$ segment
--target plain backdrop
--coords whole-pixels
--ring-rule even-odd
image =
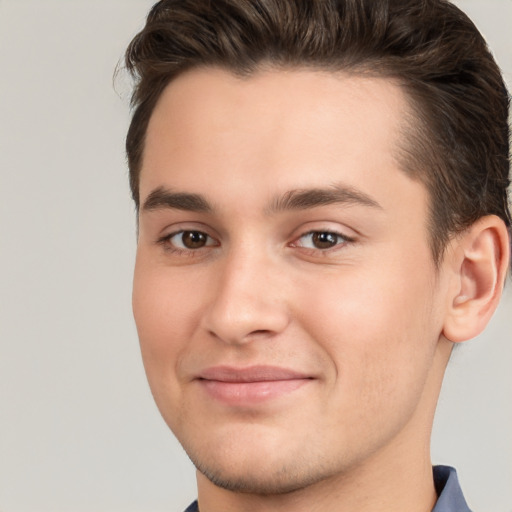
[[[135,215],[129,195],[123,143],[129,117],[129,82],[121,77],[115,92],[111,75],[127,44],[141,26],[152,2],[148,0],[0,0],[0,512],[181,511],[195,496],[194,469],[159,416],[145,380],[130,305],[131,277],[135,248]],[[512,295],[509,284],[505,299],[485,334],[461,347],[454,355],[448,372],[433,435],[433,462],[456,465],[470,505],[477,511],[512,512]],[[512,0],[459,0],[489,40],[510,85],[512,81]]]

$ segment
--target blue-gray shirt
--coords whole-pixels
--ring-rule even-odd
[[[435,486],[438,496],[438,500],[432,512],[471,512],[465,500],[460,487],[455,469],[447,466],[434,466],[433,473]],[[189,506],[185,512],[199,512],[197,501]]]
[[[438,495],[438,500],[432,512],[471,512],[466,502],[461,490],[455,469],[447,466],[435,466],[433,469],[435,487]]]

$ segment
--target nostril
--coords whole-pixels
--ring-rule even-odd
[[[249,333],[249,336],[253,336],[264,335],[268,336],[271,332],[270,330],[256,330]]]

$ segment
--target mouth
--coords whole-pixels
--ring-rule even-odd
[[[211,398],[232,406],[242,406],[260,403],[286,395],[315,380],[312,376],[284,368],[271,366],[253,366],[245,368],[238,368],[223,366],[218,366],[206,369],[200,373],[196,379],[202,388]]]

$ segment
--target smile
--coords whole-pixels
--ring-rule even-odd
[[[221,366],[207,369],[201,373],[197,380],[206,393],[211,397],[228,405],[235,406],[244,406],[256,404],[288,394],[313,381],[313,377],[284,368],[268,366],[256,366],[245,368],[236,368]]]

